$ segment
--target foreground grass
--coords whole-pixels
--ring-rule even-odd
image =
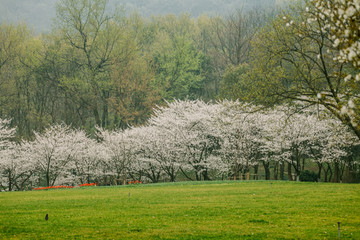
[[[78,189],[0,193],[0,239],[337,239],[337,222],[341,222],[342,239],[360,239],[360,185],[282,182],[257,182],[213,182],[205,184],[193,183],[185,183],[113,187],[96,187],[84,189]],[[44,219],[48,212],[49,220]]]

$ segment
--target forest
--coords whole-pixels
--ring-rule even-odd
[[[249,60],[250,42],[259,28],[266,24],[268,18],[273,17],[273,11],[255,10],[245,13],[239,10],[225,18],[203,16],[195,19],[186,14],[178,16],[172,14],[147,18],[135,14],[128,16],[122,9],[115,9],[111,13],[107,1],[60,1],[57,7],[57,23],[50,34],[34,35],[24,24],[16,25],[1,24],[1,53],[0,86],[2,94],[0,101],[0,117],[12,119],[12,126],[18,126],[17,134],[21,138],[30,138],[33,131],[43,131],[46,126],[57,123],[64,123],[75,127],[90,130],[96,125],[109,129],[123,128],[144,123],[150,116],[154,107],[175,99],[202,99],[206,101],[215,100],[220,96],[221,80],[228,66],[237,66]]]
[[[356,1],[325,6],[320,1],[296,2],[281,10],[277,8],[239,8],[224,16],[207,14],[193,18],[189,13],[143,16],[136,12],[130,13],[106,0],[60,0],[56,5],[56,19],[51,32],[37,35],[24,24],[0,24],[0,113],[2,134],[2,157],[0,163],[3,175],[3,189],[12,189],[11,185],[17,185],[18,190],[28,187],[24,182],[35,177],[38,185],[71,184],[85,179],[110,184],[117,184],[118,180],[175,181],[177,175],[190,180],[205,180],[229,178],[240,179],[251,172],[257,175],[258,167],[262,165],[266,179],[285,179],[285,163],[289,180],[298,180],[302,171],[311,170],[316,172],[316,180],[356,182],[360,180],[358,151],[360,135],[359,98],[360,61],[359,26],[360,6]],[[81,132],[83,140],[79,142],[96,141],[76,150],[68,145]],[[120,152],[112,153],[110,149],[93,153],[88,148],[101,149],[114,143]],[[74,153],[84,151],[79,156],[90,154],[88,159],[77,159]],[[23,161],[31,163],[29,167],[17,173],[17,166],[27,166]],[[109,140],[113,133],[117,138]],[[50,151],[58,156],[47,155]]]

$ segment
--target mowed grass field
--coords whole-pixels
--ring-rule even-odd
[[[245,182],[211,182],[205,183],[193,182],[111,187],[101,187],[23,192],[0,192],[0,239],[338,239],[337,222],[341,222],[341,239],[360,239],[360,184],[307,183],[287,182],[243,181]],[[45,221],[46,213],[50,218]]]

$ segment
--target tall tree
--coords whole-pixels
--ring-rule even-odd
[[[287,101],[298,100],[313,105],[320,104],[327,108],[330,112],[348,126],[360,137],[360,132],[353,123],[348,113],[343,114],[344,108],[348,103],[349,97],[356,96],[358,91],[356,86],[352,88],[351,83],[344,81],[344,77],[353,71],[353,68],[348,64],[344,62],[334,62],[333,59],[336,55],[336,49],[334,46],[334,41],[327,32],[322,31],[326,26],[326,22],[320,18],[315,21],[308,21],[308,14],[304,13],[303,6],[296,6],[282,16],[278,16],[272,23],[261,31],[253,42],[252,60],[250,64],[251,71],[248,78],[243,78],[244,84],[248,86],[249,90],[243,97],[247,100],[269,104],[279,103],[283,101]],[[349,89],[353,89],[352,93],[349,94]]]
[[[154,18],[151,23],[156,25],[158,29],[150,52],[152,60],[151,64],[155,72],[155,84],[160,90],[161,97],[166,100],[181,99],[189,98],[194,100],[200,96],[200,89],[204,78],[202,74],[202,53],[195,48],[195,44],[192,38],[192,32],[195,25],[188,15],[181,15],[179,18],[174,15],[168,15],[163,17]]]
[[[34,90],[32,87],[32,77],[31,70],[26,67],[27,60],[30,55],[29,49],[31,48],[32,56],[36,55],[38,49],[36,44],[35,44],[30,33],[24,25],[20,25],[16,26],[3,24],[0,27],[0,88],[2,93],[0,97],[0,115],[3,117],[11,117],[14,125],[18,126],[18,134],[22,136],[29,136],[31,133],[31,125],[35,122],[31,120],[31,113],[32,109],[31,104],[31,97]],[[36,61],[34,58],[32,60]]]
[[[350,71],[343,74],[339,74],[339,84],[344,86],[343,91],[339,94],[331,92],[330,96],[324,96],[321,92],[318,99],[323,105],[330,106],[332,113],[340,119],[345,124],[352,128],[360,140],[360,100],[359,96],[360,86],[360,24],[360,3],[356,0],[341,1],[337,0],[322,1],[318,0],[312,0],[309,7],[306,8],[308,17],[308,22],[323,22],[323,27],[319,30],[331,40],[335,55],[334,60],[340,65],[347,63],[352,67]]]
[[[58,25],[60,30],[64,37],[64,41],[82,56],[74,63],[81,67],[81,80],[86,82],[88,89],[85,89],[88,93],[91,99],[90,105],[96,125],[105,126],[108,119],[108,99],[110,88],[110,75],[109,77],[110,68],[116,55],[115,54],[122,36],[124,21],[122,15],[122,11],[110,13],[107,7],[108,0],[83,0],[79,1],[71,0],[62,0],[57,6]],[[85,91],[80,88],[79,91]]]

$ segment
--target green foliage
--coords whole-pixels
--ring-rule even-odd
[[[154,59],[154,65],[156,73],[155,81],[155,85],[162,89],[162,97],[167,100],[180,99],[186,99],[184,98],[195,99],[198,97],[197,92],[201,85],[203,78],[201,75],[201,53],[198,53],[189,39],[184,36],[176,36],[172,39],[168,37],[166,42],[159,42],[163,44],[159,50],[155,50]],[[167,36],[161,35],[161,39],[166,39]]]
[[[253,18],[239,11],[227,18],[202,16],[194,20],[190,14],[155,16],[147,19],[136,13],[128,14],[120,8],[114,8],[114,1],[98,0],[61,0],[56,3],[56,16],[51,33],[36,36],[23,25],[13,26],[4,24],[0,25],[0,91],[4,94],[0,95],[0,117],[13,119],[12,125],[18,127],[18,137],[31,138],[34,130],[41,131],[51,124],[63,123],[92,131],[95,125],[110,129],[119,127],[123,128],[144,123],[152,113],[152,109],[158,104],[176,99],[201,99],[212,101],[218,99],[221,79],[222,97],[235,99],[249,89],[246,80],[248,77],[246,63],[248,58],[249,40],[257,27],[265,23],[264,12]],[[236,58],[244,64],[238,68],[228,67],[230,59]],[[10,6],[10,3],[0,1],[0,5]],[[235,9],[231,2],[223,3]],[[43,5],[54,3],[39,1]],[[241,80],[235,76],[241,73]],[[22,1],[18,1],[18,6],[22,6]],[[164,3],[158,0],[155,5]],[[227,67],[226,76],[222,77]],[[225,46],[220,43],[225,40]],[[249,0],[245,4],[251,5]],[[126,9],[130,2],[126,2]]]
[[[360,210],[357,206],[360,200],[360,185],[313,183],[283,182],[227,182],[194,183],[190,182],[182,183],[111,187],[97,187],[82,189],[0,193],[0,239],[73,239],[78,238],[97,239],[257,239],[337,239],[337,222],[342,222],[341,235],[343,239],[360,239],[359,221]],[[48,221],[44,220],[48,213]]]
[[[323,29],[327,29],[327,24],[323,18],[319,17],[314,21],[309,19],[315,17],[310,13],[306,13],[303,5],[299,3],[285,11],[262,30],[252,42],[252,58],[250,65],[248,84],[253,90],[243,97],[251,101],[271,105],[278,104],[285,101],[301,101],[310,105],[321,104],[337,118],[352,129],[355,134],[360,138],[360,131],[358,127],[356,109],[348,110],[347,105],[354,105],[359,93],[358,84],[352,85],[352,82],[342,80],[354,71],[353,67],[345,62],[334,62],[338,49],[334,46],[332,37]]]
[[[242,65],[228,67],[220,83],[220,98],[225,99],[234,100],[242,98],[246,93],[248,87],[246,83],[244,85],[244,77],[245,79],[249,70],[249,68],[248,64],[240,64]]]
[[[305,171],[300,172],[299,179],[300,181],[305,182],[317,182],[318,180],[318,175],[314,172],[307,170],[303,170]]]

